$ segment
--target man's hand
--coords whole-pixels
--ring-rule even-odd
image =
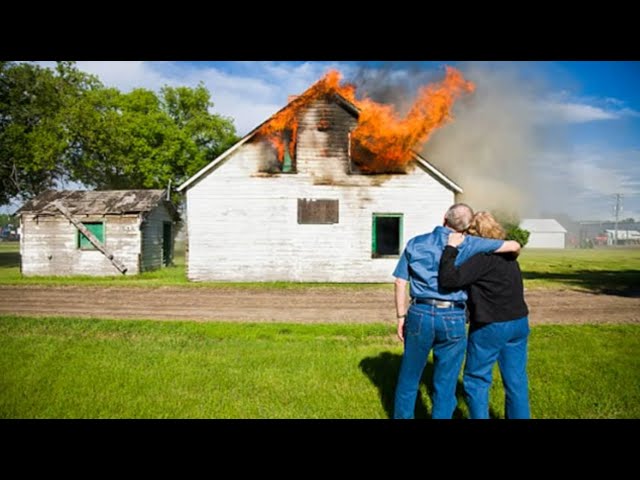
[[[405,316],[398,318],[397,333],[397,335],[400,341],[404,343],[404,327],[406,316]]]
[[[463,241],[465,237],[462,233],[456,232],[452,232],[451,234],[450,232],[448,239],[448,243],[447,245],[454,247],[458,247]]]
[[[505,240],[502,246],[493,252],[496,253],[504,253],[511,252],[516,254],[517,255],[519,254],[521,249],[521,245],[516,241],[512,240]]]

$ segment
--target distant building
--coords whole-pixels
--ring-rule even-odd
[[[116,275],[120,273],[134,274],[171,264],[176,226],[180,218],[173,204],[165,199],[166,195],[163,190],[70,191],[59,191],[49,190],[28,201],[17,213],[20,217],[21,232],[20,245],[22,275]]]
[[[529,240],[527,244],[527,248],[565,248],[565,237],[567,230],[554,219],[522,219],[519,227],[530,232]]]
[[[613,245],[619,245],[640,244],[640,231],[636,230],[617,230],[617,243],[616,240],[616,230],[612,229],[605,230],[607,239],[606,244],[610,246]]]

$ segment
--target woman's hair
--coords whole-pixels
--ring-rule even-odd
[[[496,219],[489,212],[481,211],[476,213],[475,213],[468,229],[468,233],[472,235],[488,238],[505,240],[506,234],[504,229]]]

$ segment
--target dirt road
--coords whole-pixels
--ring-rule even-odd
[[[175,320],[270,322],[323,323],[356,323],[395,322],[392,286],[387,287],[367,287],[360,289],[322,287],[282,290],[260,289],[159,287],[155,288],[88,287],[0,286],[0,314],[10,314],[36,316],[62,316],[79,317]],[[554,291],[535,290],[525,293],[530,310],[531,324],[616,323],[640,323],[640,298],[586,293],[574,291]]]

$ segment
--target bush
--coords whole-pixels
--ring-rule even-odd
[[[505,224],[504,226],[506,233],[506,240],[514,240],[520,243],[523,248],[528,242],[530,232],[521,228],[516,224]]]

